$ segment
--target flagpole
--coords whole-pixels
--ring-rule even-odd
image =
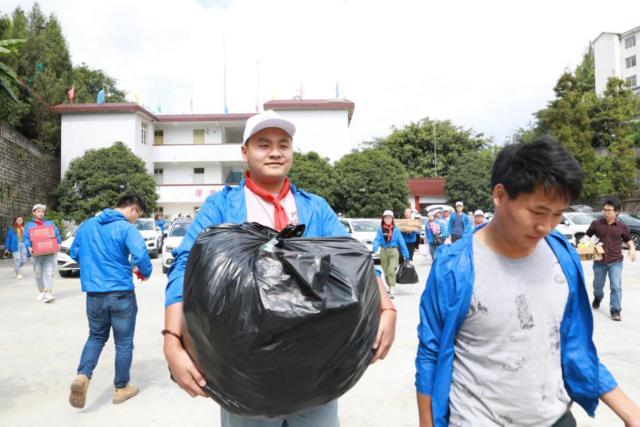
[[[223,36],[223,91],[224,109],[224,113],[228,115],[227,96],[227,88],[226,67],[226,41],[224,35]]]

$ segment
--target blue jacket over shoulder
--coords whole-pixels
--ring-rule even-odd
[[[468,233],[462,239],[451,245],[442,248],[431,270],[420,304],[420,323],[418,327],[419,345],[416,360],[416,387],[418,392],[432,398],[432,413],[435,426],[443,427],[448,425],[449,397],[455,352],[454,345],[456,333],[466,319],[472,296],[474,281],[472,233]],[[553,230],[545,239],[556,256],[569,283],[569,294],[561,327],[561,361],[565,387],[571,399],[583,407],[588,414],[593,416],[600,396],[616,387],[616,382],[605,366],[600,363],[592,338],[593,328],[593,319],[580,259],[575,251],[561,234]]]

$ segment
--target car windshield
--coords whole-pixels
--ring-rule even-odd
[[[169,236],[172,237],[183,237],[186,233],[190,227],[191,223],[175,223],[172,228]]]
[[[141,231],[154,230],[154,225],[153,221],[147,221],[137,220],[136,225],[137,229]]]
[[[568,218],[574,223],[577,225],[590,225],[593,220],[593,217],[589,215],[581,213],[578,213],[574,214],[567,214]]]
[[[355,232],[376,232],[379,225],[379,220],[353,220],[352,223]]]
[[[640,226],[640,219],[638,216],[630,214],[624,213],[619,215],[619,219],[623,222],[628,225],[631,225]]]

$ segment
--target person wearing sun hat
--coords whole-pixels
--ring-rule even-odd
[[[382,215],[381,224],[378,229],[377,234],[372,246],[372,251],[375,253],[380,249],[381,266],[383,270],[388,289],[389,295],[393,298],[395,294],[396,274],[399,262],[399,253],[398,249],[400,249],[405,259],[409,259],[409,253],[399,228],[395,226],[394,215],[391,210],[385,210]]]

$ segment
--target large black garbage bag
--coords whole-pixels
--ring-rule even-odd
[[[276,417],[326,403],[339,397],[352,387],[364,373],[372,358],[372,349],[380,319],[380,297],[371,256],[366,247],[352,238],[285,238],[286,230],[281,233],[255,223],[250,224],[214,226],[199,235],[189,256],[184,283],[185,347],[207,380],[206,393],[228,410],[239,415]]]
[[[396,275],[396,283],[401,284],[413,284],[418,282],[419,278],[415,268],[412,263],[407,260],[400,265]]]

